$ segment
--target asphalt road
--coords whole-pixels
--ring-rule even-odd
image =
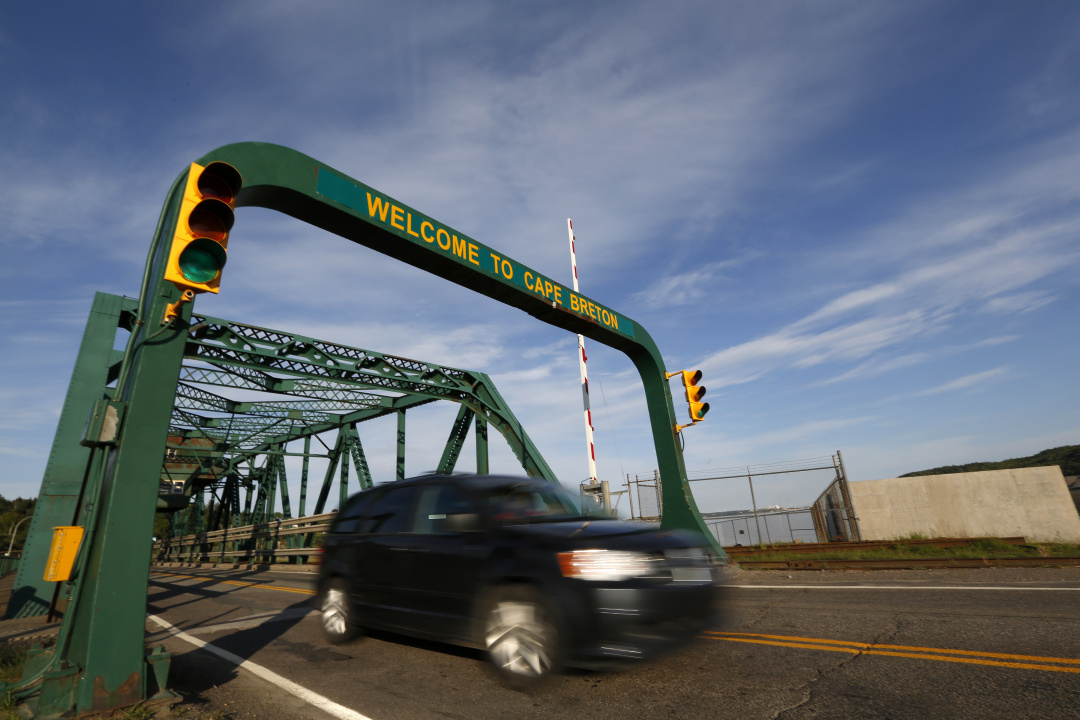
[[[558,677],[536,694],[521,694],[498,685],[478,652],[381,633],[335,648],[324,644],[309,604],[314,577],[305,574],[155,568],[150,576],[149,611],[182,630],[373,720],[425,718],[767,718],[1080,718],[1080,568],[861,572],[735,572],[725,622],[694,644],[671,655],[613,673],[572,672]],[[215,693],[233,718],[329,718],[310,704],[174,636],[165,642],[174,655],[172,679],[188,691]],[[150,641],[167,638],[158,631]]]

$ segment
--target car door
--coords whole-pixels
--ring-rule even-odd
[[[369,502],[382,494],[377,491],[356,494],[339,513],[324,540],[323,569],[325,577],[346,577],[354,606],[362,601],[363,588],[358,581],[359,574],[357,570],[364,553],[365,536],[356,532],[363,521],[363,513]]]
[[[359,591],[363,617],[372,624],[398,627],[402,625],[403,593],[401,587],[402,578],[406,571],[406,557],[409,549],[401,543],[403,538],[412,529],[414,500],[417,488],[410,486],[388,487],[380,497],[375,498],[365,506],[362,518],[358,524],[358,532],[363,536],[357,547],[355,580]]]
[[[483,569],[490,553],[486,533],[481,526],[478,504],[460,487],[449,483],[427,485],[422,488],[417,499],[413,532],[401,538],[403,546],[408,548],[406,571],[402,576],[401,585],[407,609],[415,617],[412,621],[416,629],[431,636],[451,640],[464,640],[468,637],[473,601],[479,591]]]

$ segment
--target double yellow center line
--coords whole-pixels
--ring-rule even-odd
[[[824,651],[841,652],[857,655],[878,655],[1012,668],[1072,673],[1080,673],[1080,659],[1036,656],[884,644],[871,644],[848,641],[792,636],[712,631],[706,631],[705,637],[710,639]]]

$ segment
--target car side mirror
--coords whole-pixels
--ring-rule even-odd
[[[447,532],[456,533],[464,533],[477,532],[481,530],[480,516],[476,513],[455,513],[446,515],[444,528]]]

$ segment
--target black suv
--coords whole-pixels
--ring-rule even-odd
[[[520,687],[534,684],[562,665],[598,668],[622,659],[640,659],[681,644],[713,622],[717,606],[717,567],[707,539],[695,533],[583,515],[573,495],[545,480],[493,476],[423,476],[379,486],[352,496],[336,517],[326,537],[317,600],[325,635],[331,643],[345,642],[366,626],[483,649],[506,682]]]

